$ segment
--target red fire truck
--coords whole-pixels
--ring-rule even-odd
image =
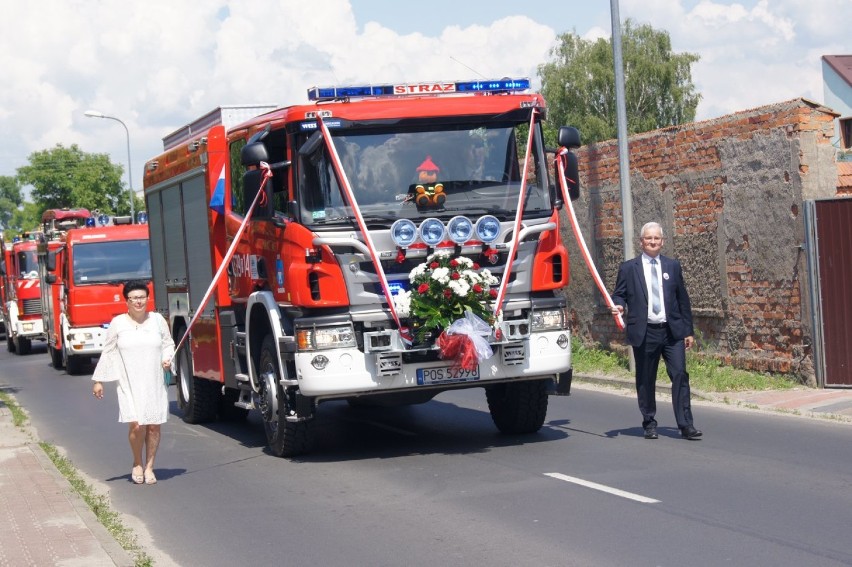
[[[11,266],[11,245],[3,243],[1,235],[0,238],[0,262],[0,287],[0,334],[6,339],[7,333],[5,314],[6,308],[6,286],[7,288],[5,271],[7,266]]]
[[[147,224],[131,224],[131,217],[112,217],[100,214],[91,215],[84,209],[71,210],[48,210],[43,215],[43,236],[38,249],[39,274],[41,279],[43,322],[52,363],[56,369],[65,368],[69,375],[81,374],[92,357],[99,356],[102,351],[108,326],[113,317],[127,310],[121,287],[127,280],[150,280],[151,274]],[[151,298],[149,308],[153,308],[153,298]]]
[[[156,307],[170,322],[177,341],[191,324],[187,345],[177,352],[178,399],[187,423],[245,415],[252,408],[260,411],[270,449],[276,456],[293,456],[310,450],[312,425],[320,402],[343,399],[358,405],[421,403],[449,389],[484,387],[492,420],[503,433],[531,433],[544,424],[549,386],[570,383],[571,363],[569,322],[564,296],[558,292],[569,281],[567,253],[559,235],[562,195],[578,196],[577,161],[567,148],[579,146],[579,134],[574,128],[559,128],[559,154],[545,150],[542,125],[546,104],[525,79],[492,81],[316,88],[309,90],[309,103],[276,109],[236,124],[228,120],[231,107],[219,108],[163,139],[165,152],[145,165],[145,197],[149,214]],[[463,369],[417,331],[418,320],[398,300],[419,292],[410,283],[438,258],[450,255],[492,283],[494,316],[485,339],[493,354]],[[566,183],[555,181],[551,167],[557,158],[567,164]]]
[[[0,238],[0,244],[4,249],[5,259],[0,270],[4,287],[3,318],[6,324],[6,338],[8,351],[22,355],[29,354],[33,340],[44,340],[45,336],[41,318],[41,303],[37,257],[37,239],[40,233],[32,232],[14,237],[13,241],[8,247]]]

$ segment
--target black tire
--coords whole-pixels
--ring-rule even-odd
[[[177,355],[177,380],[178,404],[183,413],[182,419],[187,423],[196,424],[215,420],[218,408],[218,391],[219,383],[193,376],[189,358],[187,354],[188,345],[180,349]],[[183,336],[182,328],[176,336]]]
[[[248,409],[235,406],[234,403],[239,400],[240,392],[238,389],[226,388],[224,394],[220,395],[219,402],[219,419],[225,421],[232,421],[236,422],[246,420],[248,413]]]
[[[486,387],[486,395],[489,409],[492,419],[500,432],[506,434],[527,434],[537,432],[543,425],[546,415],[548,402],[547,389],[547,379],[499,384]]]
[[[263,420],[269,448],[274,455],[280,457],[292,457],[309,452],[312,444],[312,419],[301,421],[287,421],[286,417],[292,412],[283,388],[280,384],[279,366],[273,336],[267,335],[263,340],[258,361],[256,376],[260,384],[259,406]],[[269,390],[275,388],[274,392]]]
[[[65,362],[66,373],[73,376],[79,375],[85,373],[85,368],[89,361],[89,357],[84,357],[73,355],[67,355]]]
[[[9,353],[14,353],[16,352],[16,348],[14,340],[12,336],[11,335],[7,333],[7,337],[6,339],[7,345],[7,349]]]
[[[18,337],[15,345],[17,353],[20,355],[26,355],[30,354],[32,345],[31,340],[27,338],[23,337]]]
[[[64,365],[62,351],[49,345],[48,349],[53,367],[57,370],[63,369]]]

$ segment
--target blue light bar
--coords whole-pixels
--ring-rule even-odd
[[[312,101],[318,101],[351,98],[360,98],[390,96],[432,95],[467,93],[499,93],[525,91],[530,89],[531,82],[529,78],[511,79],[506,78],[502,79],[478,81],[406,83],[402,84],[349,86],[341,87],[313,87],[308,90],[308,98]]]

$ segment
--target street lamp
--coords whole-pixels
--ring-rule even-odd
[[[109,119],[119,122],[124,128],[126,133],[127,145],[128,171],[128,182],[130,194],[130,206],[131,222],[135,222],[135,212],[134,207],[135,193],[132,187],[131,159],[129,130],[124,122],[116,117],[106,115],[98,111],[92,110],[88,110],[83,114],[87,117]]]

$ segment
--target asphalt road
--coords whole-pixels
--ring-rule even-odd
[[[706,432],[703,441],[680,440],[668,401],[659,402],[660,440],[643,440],[635,400],[631,395],[576,386],[570,397],[551,397],[547,423],[538,435],[503,437],[493,427],[481,389],[447,393],[424,405],[371,410],[334,402],[319,406],[316,453],[293,462],[268,455],[262,428],[255,411],[244,424],[184,425],[173,402],[173,416],[166,426],[157,463],[158,485],[140,487],[129,482],[131,460],[124,424],[118,424],[114,388],[99,403],[91,395],[89,376],[72,377],[53,369],[43,347],[35,345],[34,354],[23,357],[0,351],[0,383],[10,385],[42,440],[56,444],[126,518],[158,565],[207,566],[254,564],[346,566],[522,565],[585,566],[747,565],[751,566],[852,565],[852,540],[847,536],[852,514],[852,425],[761,413],[701,402],[695,404],[696,425]]]

